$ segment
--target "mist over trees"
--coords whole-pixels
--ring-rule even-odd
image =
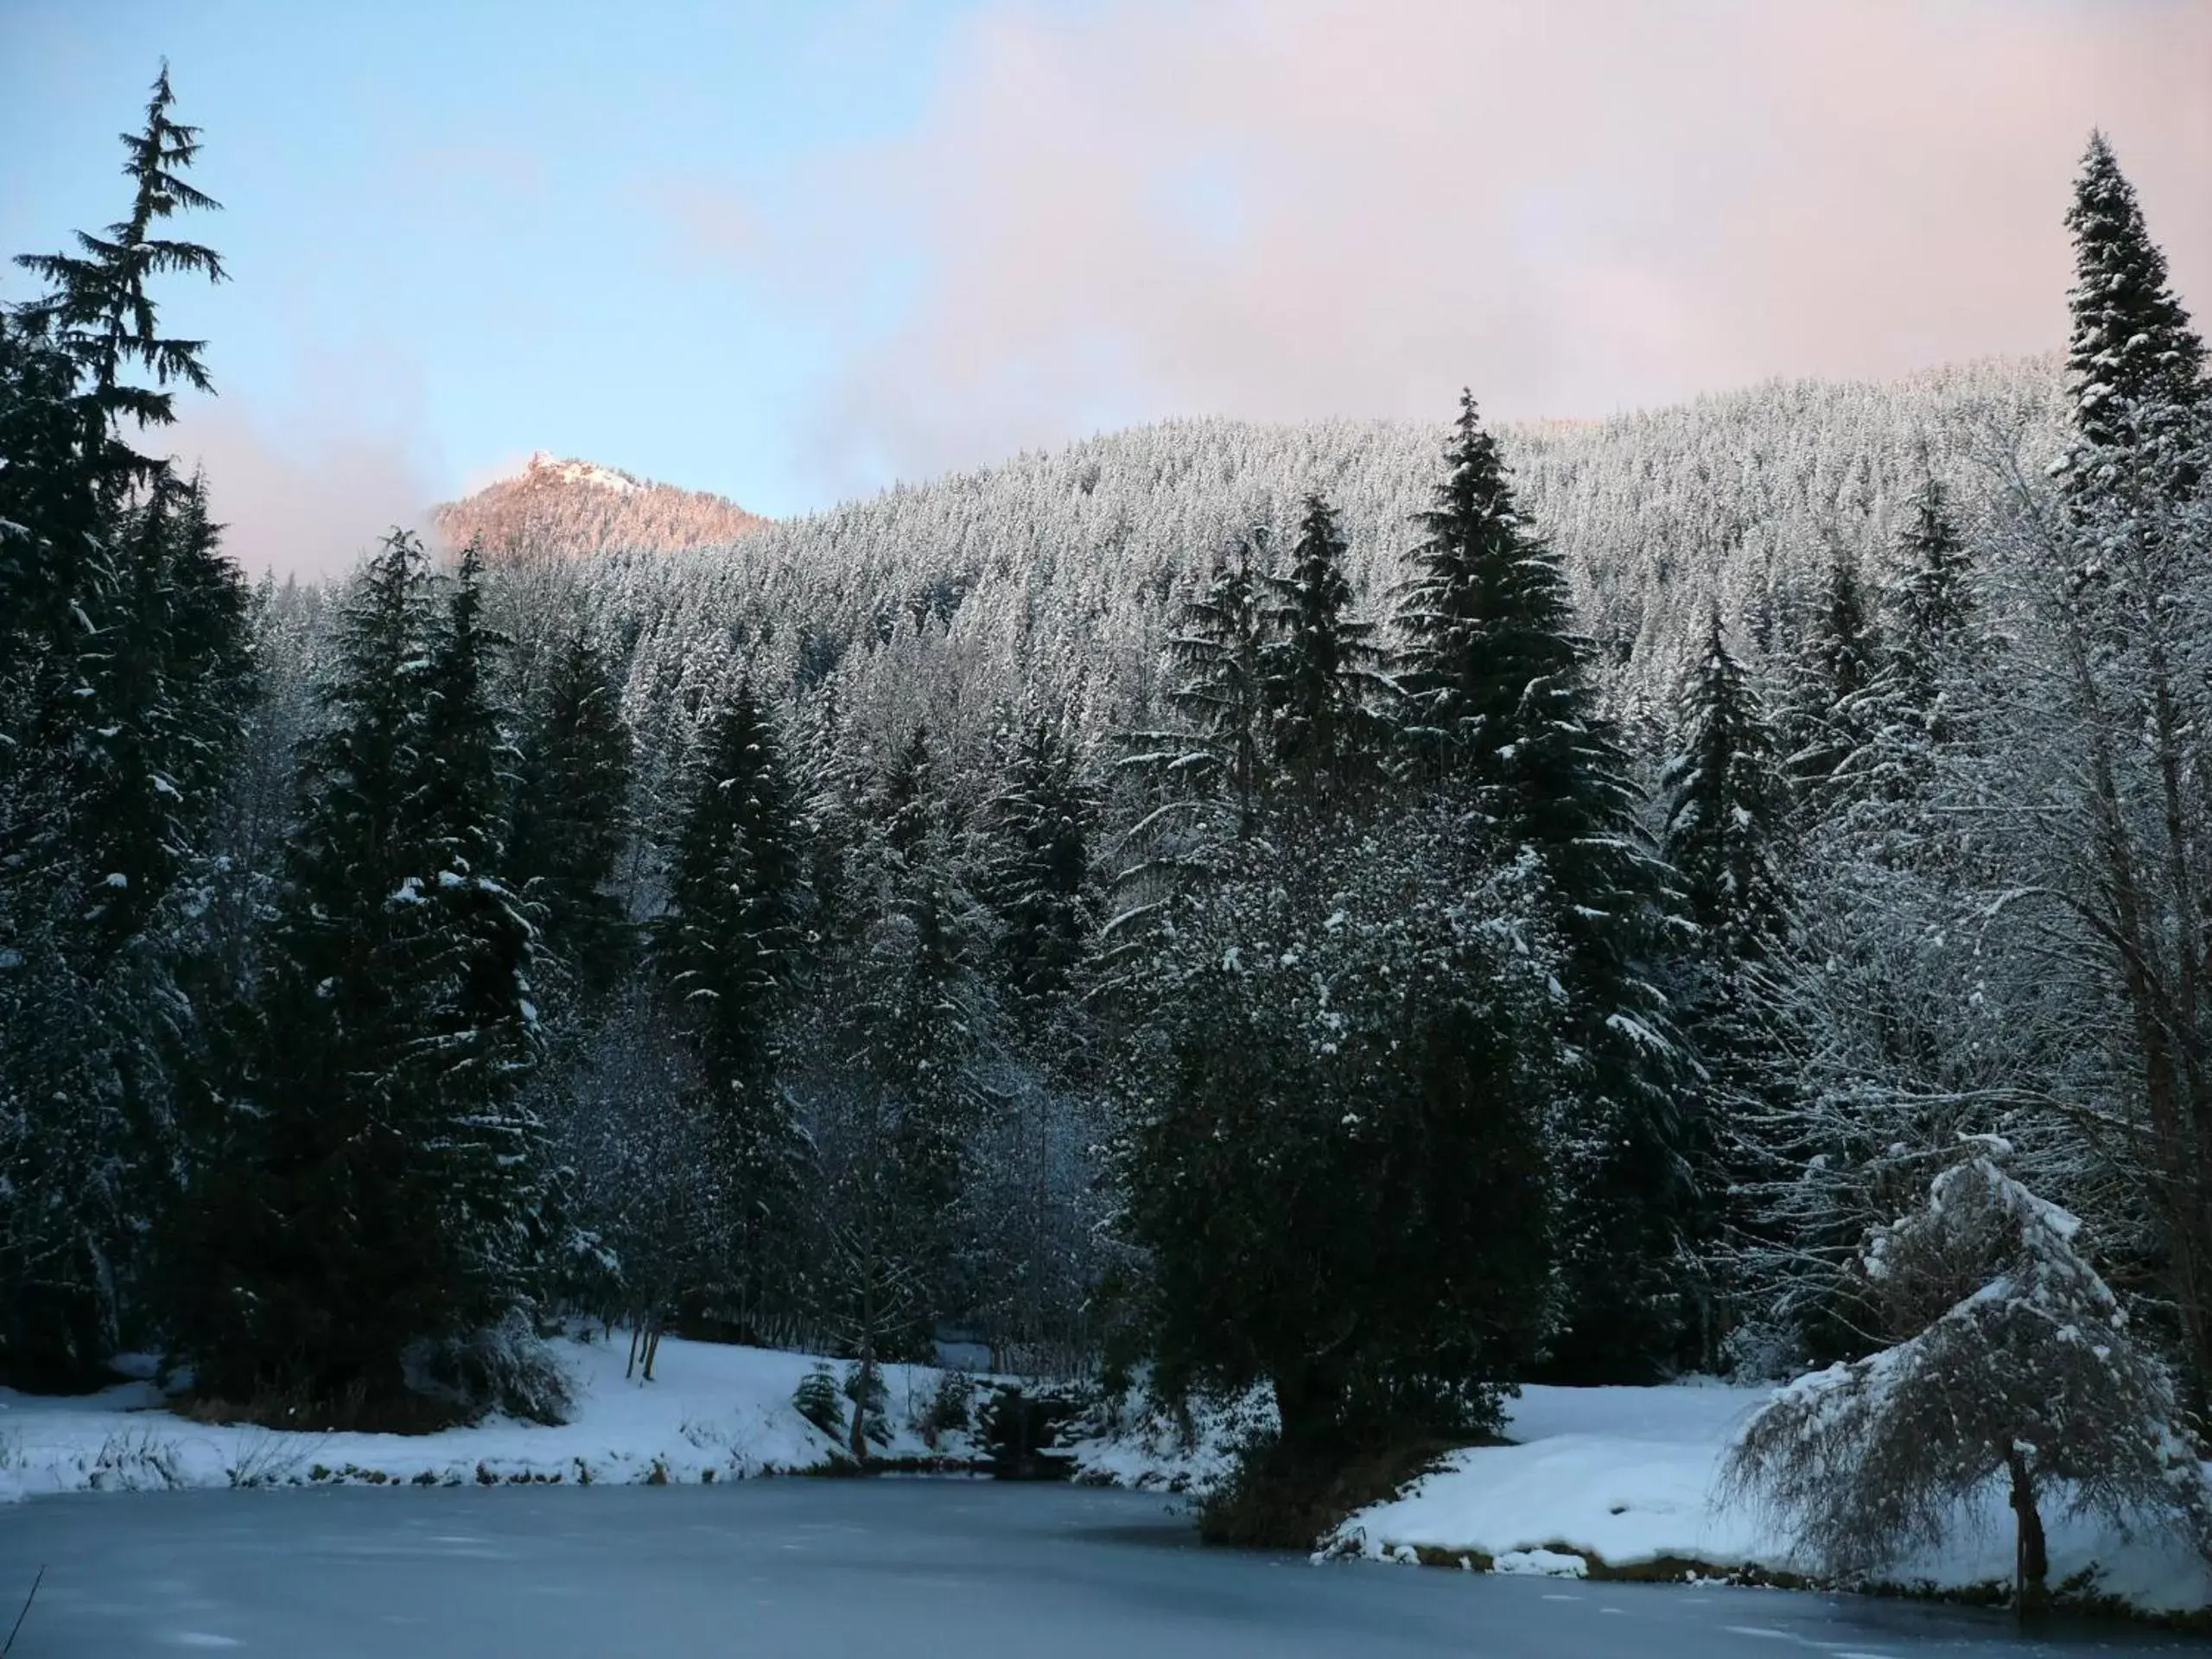
[[[539,1340],[569,1316],[832,1351],[873,1368],[971,1341],[1006,1368],[1146,1379],[1157,1395],[1267,1387],[1299,1456],[1488,1432],[1511,1384],[1845,1367],[1772,1452],[1911,1396],[1920,1357],[1954,1339],[2010,1351],[1973,1298],[2025,1251],[2097,1320],[2126,1322],[2130,1482],[2212,1385],[2212,1098],[2207,1098],[2212,464],[2203,351],[2112,151],[2095,139],[2075,188],[2072,339],[2057,360],[1967,365],[1888,385],[1778,385],[1591,424],[1491,430],[1470,394],[1449,427],[1164,422],[676,552],[620,545],[651,524],[582,512],[588,556],[522,517],[448,565],[397,531],[331,589],[244,588],[192,480],[152,454],[174,384],[205,387],[201,346],[161,334],[150,283],[223,270],[162,221],[203,207],[164,74],[131,147],[127,216],[30,269],[47,292],[0,316],[0,1378],[80,1386],[126,1345],[190,1358],[201,1391],[265,1420],[422,1425],[490,1407],[557,1416],[563,1393]],[[1991,1433],[1946,1453],[1955,1480],[2095,1482],[2078,1461],[2018,1467]],[[1922,1524],[1916,1497],[1878,1521],[1801,1503],[1841,1554]],[[1931,1192],[1981,1206],[1971,1237],[1929,1220]],[[1923,1296],[1869,1268],[1911,1249]]]

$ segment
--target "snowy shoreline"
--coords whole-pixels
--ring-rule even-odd
[[[1506,1430],[1516,1444],[1461,1450],[1394,1499],[1354,1514],[1324,1543],[1324,1553],[1404,1563],[1466,1564],[1491,1570],[1581,1577],[1737,1575],[1770,1582],[1822,1584],[1755,1505],[1714,1501],[1719,1466],[1737,1430],[1770,1393],[1768,1389],[1681,1384],[1647,1388],[1528,1388],[1509,1409]],[[2140,1531],[2126,1535],[2092,1517],[2069,1517],[2055,1507],[2048,1517],[2052,1585],[2069,1586],[2068,1599],[2158,1617],[2212,1613],[2212,1570],[2186,1541]],[[1909,1557],[1877,1583],[1845,1586],[1885,1593],[1977,1597],[2010,1586],[2013,1570],[2013,1522],[1994,1487],[1960,1520],[1942,1549]]]
[[[86,1397],[30,1396],[0,1389],[0,1500],[81,1491],[131,1491],[321,1484],[686,1484],[829,1470],[841,1463],[844,1443],[807,1421],[792,1404],[792,1393],[817,1361],[810,1355],[667,1338],[662,1344],[654,1382],[626,1379],[622,1344],[566,1339],[556,1345],[575,1392],[571,1421],[554,1426],[500,1419],[424,1435],[275,1430],[257,1426],[204,1424],[171,1413],[151,1382],[126,1382]],[[928,1445],[912,1427],[939,1376],[931,1367],[886,1365],[892,1440],[878,1449],[887,1459],[963,1459],[973,1452],[964,1436]]]
[[[150,1382],[127,1382],[91,1396],[60,1398],[0,1392],[0,1501],[61,1493],[310,1484],[690,1484],[829,1471],[843,1464],[843,1443],[799,1416],[791,1396],[817,1361],[808,1355],[667,1339],[654,1383],[624,1379],[621,1344],[573,1341],[560,1345],[576,1391],[573,1420],[556,1427],[501,1420],[428,1435],[290,1432],[199,1423],[168,1412]],[[1319,1555],[1573,1577],[1733,1575],[1788,1582],[1814,1579],[1756,1510],[1713,1503],[1714,1476],[1727,1444],[1766,1389],[1682,1384],[1649,1388],[1528,1388],[1508,1408],[1510,1445],[1463,1449],[1394,1499],[1355,1513],[1322,1546]],[[2202,1616],[2212,1605],[2212,1573],[2184,1542],[2053,1515],[2050,1536],[2053,1583],[2077,1580],[2075,1598],[2155,1617]],[[1266,1414],[1256,1404],[1247,1410],[1201,1413],[1197,1445],[1186,1449],[1156,1416],[1077,1443],[1076,1478],[1119,1486],[1199,1491],[1226,1471],[1236,1438]],[[2011,1580],[2012,1539],[2001,1496],[1993,1492],[1939,1553],[1906,1561],[1878,1590],[1968,1597]],[[927,1366],[889,1366],[889,1461],[969,1459],[977,1449],[964,1434],[926,1443],[914,1428],[939,1374]]]

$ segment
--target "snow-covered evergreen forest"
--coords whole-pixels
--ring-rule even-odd
[[[1166,422],[917,486],[700,549],[495,549],[442,562],[395,531],[341,584],[248,590],[206,514],[203,485],[159,458],[172,395],[220,351],[160,332],[163,284],[224,273],[168,222],[201,207],[164,74],[131,147],[124,218],[30,267],[47,295],[0,315],[0,1381],[73,1388],[126,1346],[189,1360],[201,1401],[264,1421],[425,1427],[490,1408],[556,1419],[564,1389],[538,1338],[569,1314],[892,1362],[974,1342],[1005,1370],[1147,1377],[1156,1395],[1271,1387],[1287,1455],[1490,1430],[1514,1381],[1642,1382],[1692,1370],[1781,1376],[1965,1329],[1993,1367],[2037,1365],[2037,1285],[2060,1281],[2129,1342],[2131,1396],[2199,1424],[2212,1363],[2212,409],[2202,350],[2115,156],[2094,139],[2073,187],[2072,338],[2049,359],[1967,364],[1891,385],[1777,385],[1596,423],[1491,430],[1472,397],[1434,426]],[[2063,1215],[2067,1274],[2012,1274],[1986,1249],[1901,1296],[1879,1243],[1965,1167],[2020,1216]],[[1941,1325],[1980,1294],[2018,1318]]]

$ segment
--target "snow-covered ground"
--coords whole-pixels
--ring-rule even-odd
[[[652,1383],[625,1379],[626,1345],[619,1332],[613,1344],[567,1340],[557,1346],[575,1388],[572,1421],[553,1427],[502,1420],[424,1436],[279,1432],[251,1426],[207,1426],[171,1414],[151,1382],[127,1382],[94,1395],[58,1399],[0,1389],[0,1498],[91,1490],[135,1490],[381,1481],[447,1484],[537,1480],[582,1483],[701,1482],[826,1466],[838,1446],[796,1411],[791,1395],[815,1362],[805,1355],[665,1338],[660,1346]],[[899,1458],[931,1456],[915,1427],[939,1376],[928,1367],[886,1367],[892,1442],[880,1451]],[[966,1443],[933,1449],[964,1456]]]
[[[1715,1503],[1715,1474],[1732,1437],[1767,1390],[1684,1385],[1656,1388],[1527,1388],[1509,1414],[1510,1446],[1464,1450],[1398,1497],[1352,1516],[1332,1541],[1339,1551],[1400,1560],[1425,1552],[1486,1559],[1500,1570],[1581,1575],[1592,1560],[1611,1569],[1669,1561],[1803,1573],[1808,1569],[1753,1505]],[[2055,1502],[2046,1506],[2052,1583],[2092,1570],[2094,1592],[2154,1613],[2212,1607],[2212,1573],[2185,1541],[2152,1531],[2125,1536],[2101,1522],[2067,1518]],[[1904,1562],[1890,1577],[1897,1585],[1956,1591],[2010,1582],[2014,1564],[2012,1516],[1998,1491],[1961,1522],[1942,1551]]]

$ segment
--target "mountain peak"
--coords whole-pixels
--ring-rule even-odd
[[[728,543],[769,522],[723,497],[647,480],[620,469],[540,449],[532,454],[522,469],[461,499],[434,508],[433,520],[442,541],[455,548],[475,542],[494,558],[576,557],[612,551],[662,551]]]
[[[542,448],[532,453],[521,475],[527,480],[581,485],[625,493],[649,486],[647,482],[623,471],[580,459],[558,457]]]

